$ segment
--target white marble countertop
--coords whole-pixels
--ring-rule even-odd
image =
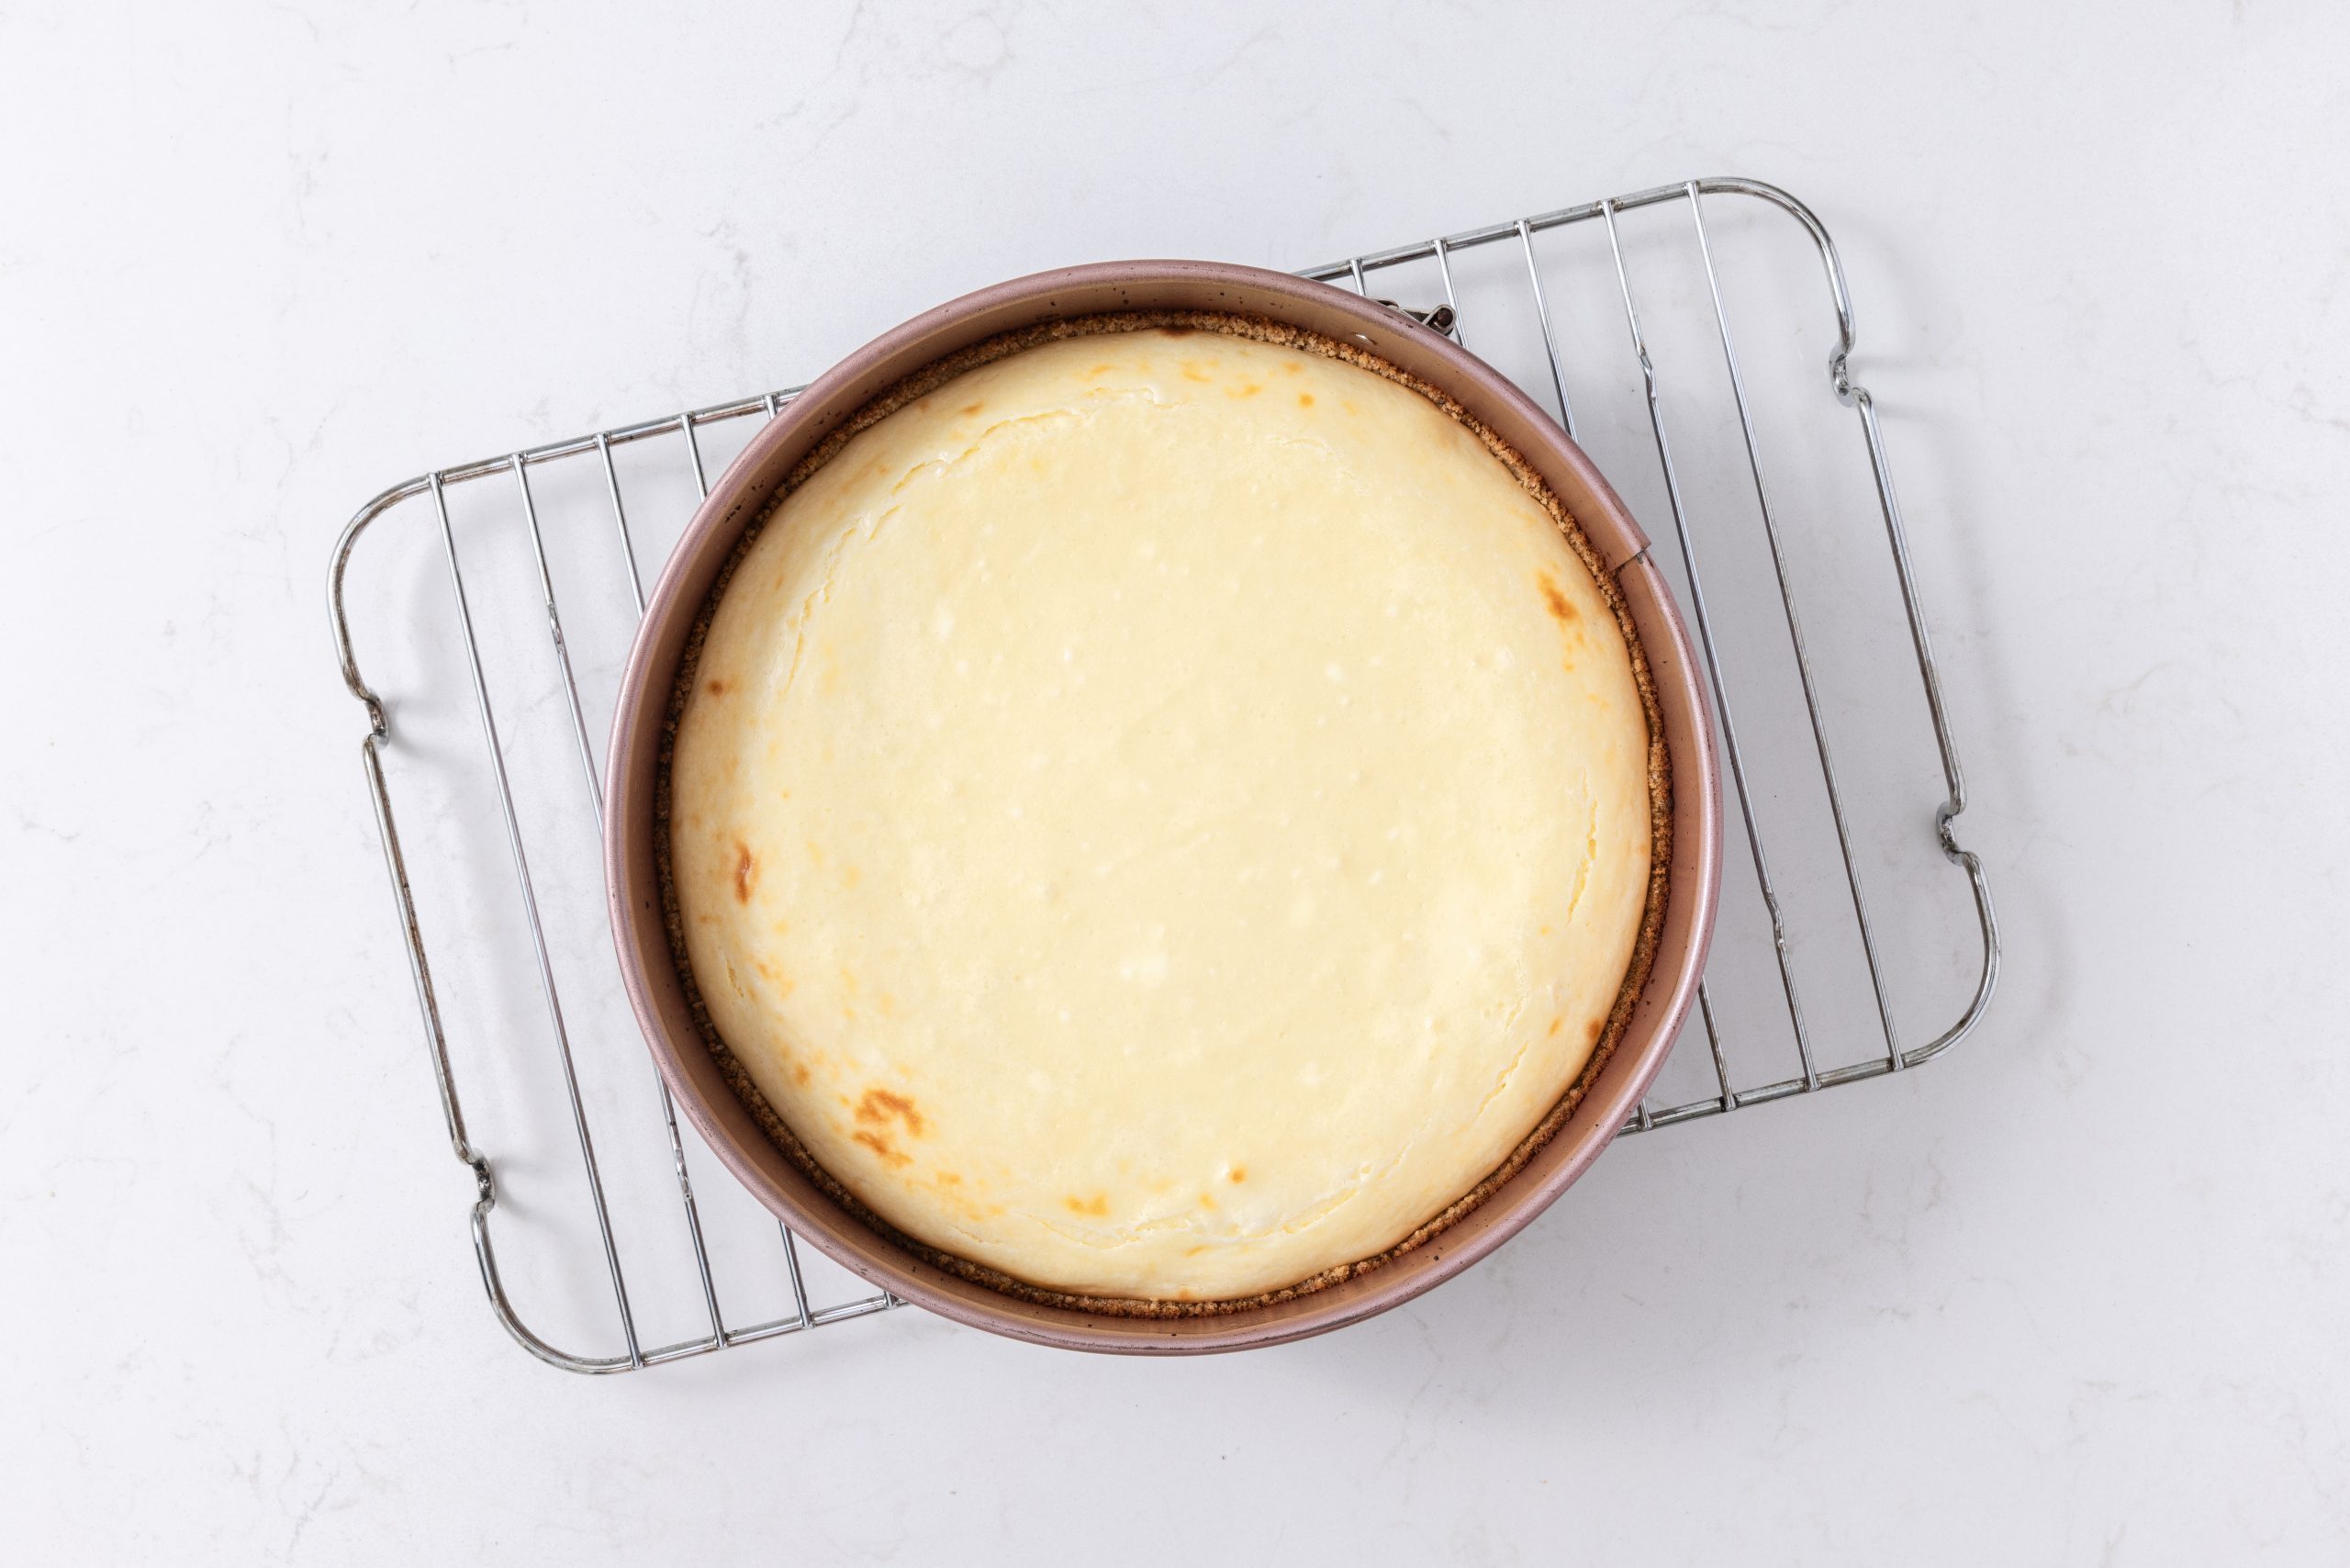
[[[2339,1562],[2350,1559],[2350,1173],[2343,700],[2350,592],[2349,11],[2325,4],[1569,6],[1146,6],[1113,26],[1083,6],[587,7],[17,4],[0,8],[0,514],[10,589],[0,628],[0,1518],[21,1562]],[[1071,1358],[907,1314],[618,1379],[565,1377],[518,1352],[482,1304],[354,756],[364,722],[330,666],[319,588],[335,530],[380,485],[442,463],[800,378],[869,333],[962,288],[1061,261],[1169,252],[1292,266],[1561,202],[1720,171],[1796,189],[1838,230],[1865,319],[1860,369],[1886,400],[1975,807],[1965,823],[2001,890],[2009,969],[1985,1027],[1927,1070],[1629,1142],[1495,1260],[1388,1318],[1282,1350],[1179,1363]]]

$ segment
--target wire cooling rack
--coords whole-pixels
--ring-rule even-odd
[[[1855,327],[1843,266],[1824,226],[1794,196],[1759,181],[1714,177],[1606,198],[1311,268],[1310,278],[1404,300],[1549,403],[1670,548],[1653,548],[1697,632],[1737,812],[1723,904],[1696,1020],[1707,1052],[1680,1048],[1624,1132],[1648,1131],[1917,1067],[1961,1039],[1981,1017],[1997,980],[1999,945],[1983,868],[1953,833],[1966,801],[1874,401],[1850,375]],[[778,1231],[682,1129],[618,997],[599,882],[601,737],[644,577],[707,490],[710,469],[794,395],[785,389],[436,470],[384,490],[352,517],[333,551],[328,595],[343,680],[368,716],[361,756],[451,1143],[475,1181],[470,1234],[498,1320],[526,1350],[569,1372],[618,1372],[813,1328],[897,1306]],[[401,539],[369,550],[382,625],[369,647],[398,678],[363,677],[353,641],[353,547],[372,530]],[[524,1149],[494,1166],[470,1130],[458,1085],[459,1057]],[[491,1226],[502,1202],[529,1238],[525,1262],[501,1259]],[[1819,420],[1855,414],[1865,464]],[[394,812],[395,778],[414,817],[405,844]],[[592,1354],[557,1348],[558,1334],[612,1343]],[[1942,799],[1920,794],[1930,754],[1941,766]]]

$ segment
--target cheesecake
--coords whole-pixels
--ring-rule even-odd
[[[1516,455],[1429,390],[1356,348],[1244,318],[1162,316],[1071,321],[978,352],[885,398],[802,467],[729,564],[688,652],[662,790],[670,928],[704,1030],[771,1135],[834,1194],[935,1262],[1017,1293],[1158,1310],[1259,1302],[1343,1277],[1432,1235],[1523,1159],[1558,1121],[1627,1018],[1661,917],[1668,782],[1647,673],[1622,605],[1570,519]]]

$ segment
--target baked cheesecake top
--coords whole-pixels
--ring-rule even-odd
[[[1607,1026],[1644,921],[1651,867],[1649,730],[1630,655],[1611,607],[1549,513],[1475,433],[1409,386],[1324,353],[1214,331],[1147,330],[1084,335],[1026,349],[957,376],[854,436],[782,503],[740,559],[713,610],[680,716],[670,775],[670,867],[687,958],[716,1032],[807,1154],[861,1203],[916,1241],[1046,1290],[1152,1301],[1222,1301],[1280,1289],[1391,1248],[1493,1171],[1575,1082]]]

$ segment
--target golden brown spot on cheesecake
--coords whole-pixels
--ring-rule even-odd
[[[1595,1017],[1588,1025],[1586,1031],[1588,1040],[1595,1044],[1603,1032],[1603,1020]]]
[[[722,697],[727,694],[730,689],[729,685],[723,678],[712,678],[705,683],[705,690],[713,697]]]
[[[867,1089],[855,1109],[856,1120],[869,1126],[887,1127],[893,1120],[901,1123],[909,1136],[921,1137],[926,1132],[926,1122],[911,1098],[879,1087]]]
[[[1198,1201],[1200,1206],[1206,1209],[1213,1210],[1218,1207],[1212,1193],[1203,1192],[1199,1194]]]
[[[1554,1036],[1559,1033],[1563,1025],[1563,1016],[1556,1017],[1551,1021],[1546,1033],[1546,1037]]]
[[[964,416],[974,416],[983,411],[985,406],[983,401],[975,401],[963,407],[960,411]]]
[[[1227,397],[1235,398],[1246,398],[1257,396],[1264,389],[1260,383],[1248,382],[1237,387],[1227,387],[1225,392]]]
[[[1247,1178],[1246,1169],[1241,1167],[1235,1167],[1228,1174],[1228,1180],[1235,1183],[1244,1182]]]
[[[1104,1218],[1108,1213],[1107,1194],[1097,1193],[1089,1197],[1065,1195],[1063,1199],[1064,1205],[1073,1213]]]
[[[747,904],[750,901],[758,877],[758,867],[755,857],[747,846],[736,841],[737,857],[733,874],[733,888],[738,902]]]
[[[911,1162],[911,1157],[900,1150],[885,1137],[869,1131],[860,1130],[852,1135],[853,1140],[871,1149],[883,1160],[893,1167],[903,1167]]]
[[[842,885],[845,890],[854,890],[861,879],[861,871],[855,865],[845,865],[842,871]]]
[[[922,1182],[942,1204],[968,1218],[979,1219],[987,1217],[987,1213],[965,1186],[964,1179],[961,1173],[941,1170],[932,1173]]]
[[[1546,573],[1538,574],[1538,579],[1550,614],[1562,624],[1573,624],[1579,618],[1579,612],[1561,592],[1556,581]]]
[[[1297,400],[1300,408],[1309,408],[1313,406],[1315,401],[1313,395],[1309,393],[1299,393]]]
[[[795,1062],[790,1070],[795,1085],[804,1087],[811,1081],[811,1070],[805,1062]]]

